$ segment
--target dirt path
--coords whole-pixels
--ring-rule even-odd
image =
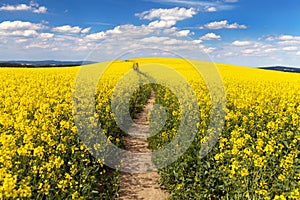
[[[167,199],[168,194],[163,190],[160,187],[158,183],[159,175],[155,170],[154,172],[140,173],[128,173],[122,172],[120,180],[120,186],[121,190],[120,195],[120,200],[126,200],[130,199],[139,200],[162,200]],[[129,131],[130,134],[124,138],[126,150],[135,153],[148,153],[152,151],[148,149],[148,143],[146,140],[149,133],[149,117],[148,112],[152,109],[155,99],[155,95],[152,90],[150,98],[144,108],[143,112],[139,113],[134,121],[136,124],[131,127]],[[136,137],[131,136],[129,135],[133,135]]]

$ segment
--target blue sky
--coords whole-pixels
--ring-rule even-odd
[[[63,0],[51,0],[23,1],[3,0],[0,5],[0,60],[42,60],[46,59],[65,60],[90,60],[99,61],[118,58],[125,58],[124,54],[128,56],[171,56],[178,55],[185,58],[210,60],[216,62],[250,66],[282,65],[300,67],[300,28],[299,24],[300,16],[300,3],[296,0],[285,1],[281,0],[212,0],[208,1],[194,0],[124,0],[120,1],[102,0],[71,1]],[[151,53],[145,53],[147,48],[152,48]]]

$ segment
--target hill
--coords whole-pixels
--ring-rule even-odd
[[[28,68],[47,67],[64,67],[79,66],[83,64],[90,64],[95,62],[87,61],[63,61],[49,60],[45,60],[43,61],[0,61],[0,67],[17,67]]]
[[[287,67],[281,66],[273,66],[269,67],[258,67],[261,69],[268,70],[272,70],[286,72],[300,73],[300,68]]]

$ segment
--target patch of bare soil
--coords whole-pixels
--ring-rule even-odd
[[[120,188],[121,190],[119,199],[122,200],[134,199],[135,200],[162,200],[167,199],[168,193],[160,188],[158,183],[159,175],[155,170],[150,172],[142,173],[132,173],[122,172],[120,179]],[[149,153],[152,151],[148,149],[147,137],[149,136],[149,113],[152,108],[155,101],[155,95],[153,90],[149,99],[142,112],[138,114],[134,120],[136,124],[132,126],[129,130],[129,135],[124,138],[126,150],[135,153]]]

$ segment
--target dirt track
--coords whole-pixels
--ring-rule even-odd
[[[168,195],[167,192],[161,189],[158,183],[159,175],[155,170],[151,172],[143,173],[127,173],[123,172],[120,179],[121,185],[120,183],[121,190],[119,199],[122,200],[132,199],[137,200],[162,200],[167,199]],[[148,148],[148,143],[146,140],[149,133],[149,112],[152,108],[155,101],[155,95],[153,90],[149,99],[142,112],[137,115],[134,121],[136,124],[131,127],[129,131],[130,135],[124,138],[125,144],[125,150],[136,153],[147,153],[151,152]],[[129,136],[131,135],[139,136],[137,137]]]

